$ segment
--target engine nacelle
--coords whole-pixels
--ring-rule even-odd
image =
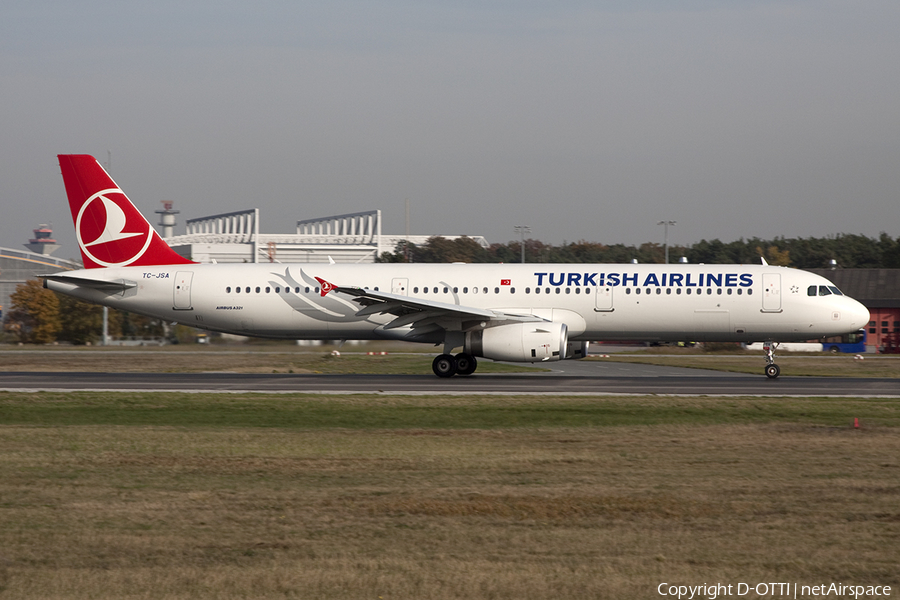
[[[585,358],[588,354],[589,341],[583,341],[581,342],[570,342],[567,344],[565,356],[566,359],[580,359]]]
[[[563,323],[538,322],[508,324],[466,333],[465,351],[474,356],[513,362],[532,362],[555,361],[565,358],[567,346],[567,326]]]

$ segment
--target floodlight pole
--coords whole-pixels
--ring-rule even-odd
[[[669,225],[675,226],[677,221],[671,220],[666,220],[664,221],[659,221],[657,225],[664,225],[664,238],[665,260],[665,264],[669,264],[668,234],[668,229]]]
[[[525,264],[525,248],[524,241],[526,233],[530,233],[531,231],[529,226],[514,226],[514,232],[521,234],[521,263]]]

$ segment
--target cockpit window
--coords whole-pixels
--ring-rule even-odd
[[[813,285],[809,286],[807,292],[808,296],[820,296],[837,295],[841,296],[844,294],[835,286],[817,286]]]

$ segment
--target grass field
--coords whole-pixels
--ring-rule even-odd
[[[384,598],[630,598],[658,598],[657,585],[785,581],[814,585],[831,582],[900,586],[900,403],[890,399],[580,397],[574,398],[333,396],[71,393],[0,393],[0,598]]]

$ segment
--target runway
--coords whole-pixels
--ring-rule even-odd
[[[447,395],[501,394],[506,395],[646,395],[881,397],[900,397],[900,383],[897,379],[796,377],[786,376],[771,381],[763,375],[730,374],[711,371],[642,365],[610,364],[599,366],[575,362],[565,371],[531,374],[476,374],[472,376],[442,379],[429,375],[358,375],[189,373],[0,372],[0,391],[116,391],[139,392],[295,393],[318,394],[364,393]]]

